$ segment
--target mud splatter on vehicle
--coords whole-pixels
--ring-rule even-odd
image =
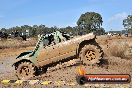
[[[39,40],[37,44],[36,45],[35,49],[32,51],[24,52],[19,55],[16,59],[15,63],[12,65],[15,66],[16,74],[19,79],[29,79],[34,76],[39,74],[40,72],[41,71],[46,72],[48,67],[52,66],[56,63],[62,63],[66,61],[71,60],[70,57],[75,57],[85,64],[89,65],[90,64],[94,64],[99,63],[103,56],[103,51],[102,49],[95,40],[96,36],[95,37],[94,33],[90,33],[85,35],[79,36],[74,38],[70,37],[70,35],[57,31],[55,32],[50,34],[42,35]]]

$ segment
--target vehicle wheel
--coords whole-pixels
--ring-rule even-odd
[[[76,80],[79,85],[82,85],[86,83],[86,78],[83,76],[78,76],[77,75]]]
[[[91,65],[92,64],[99,63],[100,62],[100,58],[101,60],[103,56],[103,51],[102,51],[100,46],[96,44],[91,45],[93,44],[91,44],[87,44],[89,45],[85,45],[81,50],[79,54],[79,56],[81,60],[83,63],[84,64]]]
[[[34,76],[35,76],[36,69],[34,65],[32,63],[28,62],[21,62],[18,66],[16,70],[16,74],[19,80],[20,79],[25,80],[29,79]]]

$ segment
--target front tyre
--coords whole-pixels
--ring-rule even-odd
[[[103,51],[102,51],[100,46],[95,44],[87,44],[89,45],[85,45],[81,50],[79,54],[79,56],[81,60],[83,63],[83,64],[92,65],[90,64],[95,64],[100,62],[100,58],[101,60],[103,56]]]
[[[30,62],[21,62],[18,66],[16,70],[16,74],[19,80],[20,79],[25,80],[29,79],[34,76],[35,76],[36,69],[34,65]]]

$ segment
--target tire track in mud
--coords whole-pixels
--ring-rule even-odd
[[[127,60],[119,58],[113,57],[108,57],[110,58],[106,57],[108,58],[104,59],[108,61],[101,63],[104,65],[100,65],[103,67],[91,66],[82,66],[87,69],[87,68],[90,69],[95,69],[95,68],[107,70],[116,70],[113,72],[118,73],[118,69],[120,73],[126,72],[124,73],[131,72],[132,72],[132,62],[131,60]],[[49,67],[47,72],[39,76],[34,77],[33,79],[37,79],[41,76],[42,78],[42,76],[46,76],[47,74],[54,73],[56,71],[61,71],[63,69],[69,69],[74,68],[76,69],[76,73],[79,66],[80,66],[79,63],[79,59],[72,59],[74,60],[70,60],[70,61],[59,64],[57,64],[57,65],[53,67]],[[11,67],[12,62],[13,64],[13,59],[11,59],[15,57],[10,57],[6,59],[2,59],[0,62],[1,63],[3,64],[0,64],[0,77],[5,78],[3,77],[9,76],[10,73],[13,77],[13,73],[14,75],[15,73],[14,67]],[[119,70],[122,69],[123,69],[122,72]],[[129,68],[128,70],[125,68]]]
[[[69,68],[73,66],[79,66],[80,63],[78,62],[80,62],[79,59],[72,59],[72,60],[62,63],[56,65],[52,67],[53,66],[49,67],[48,68],[47,72],[43,74],[33,78],[34,79],[41,79],[41,77],[50,77],[47,75],[56,71],[60,71],[66,69],[69,67]],[[60,72],[60,73],[61,73],[62,72]]]

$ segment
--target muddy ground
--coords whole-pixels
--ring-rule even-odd
[[[121,43],[122,42],[127,42],[129,48],[132,46],[132,39],[130,38],[113,38],[109,39],[103,36],[101,37],[97,37],[97,41],[99,44],[103,49],[105,54],[103,59],[101,63],[103,64],[100,66],[95,65],[93,66],[88,66],[82,65],[83,68],[85,69],[87,74],[130,74],[132,77],[132,59],[131,57],[132,53],[130,52],[125,51],[120,53],[117,53],[120,54],[125,53],[124,56],[120,55],[114,55],[111,52],[117,51],[113,46],[112,44],[115,42],[117,43],[117,47],[122,46]],[[94,85],[90,84],[83,86],[78,85],[76,82],[76,76],[78,73],[78,69],[80,66],[79,64],[70,65],[70,62],[68,62],[69,66],[65,66],[60,69],[52,70],[53,69],[57,67],[57,66],[50,68],[46,73],[31,79],[46,81],[54,81],[52,82],[59,81],[64,81],[68,84],[65,84],[61,83],[60,85],[56,83],[52,83],[48,85],[34,84],[6,84],[0,83],[0,88],[30,88],[28,87],[35,88],[57,88],[55,87],[64,88],[84,88],[84,87],[88,88],[91,86],[92,86],[91,88],[100,88],[101,86],[105,86],[104,84]],[[34,48],[32,47],[26,47],[28,48],[10,49],[6,49],[0,50],[0,81],[5,79],[16,80],[17,80],[17,76],[16,78],[15,73],[14,67],[10,66],[12,65],[14,61],[16,56],[21,52],[28,50],[32,50]],[[132,86],[132,82],[128,85]],[[114,86],[118,86],[119,85],[114,84]],[[77,60],[73,61],[76,62]],[[128,50],[130,50],[129,49],[125,49]],[[109,86],[110,86],[110,84],[108,84]],[[123,48],[125,47],[120,47]],[[126,46],[125,44],[124,46]],[[114,87],[116,88],[118,87]],[[117,54],[116,52],[115,53]]]

